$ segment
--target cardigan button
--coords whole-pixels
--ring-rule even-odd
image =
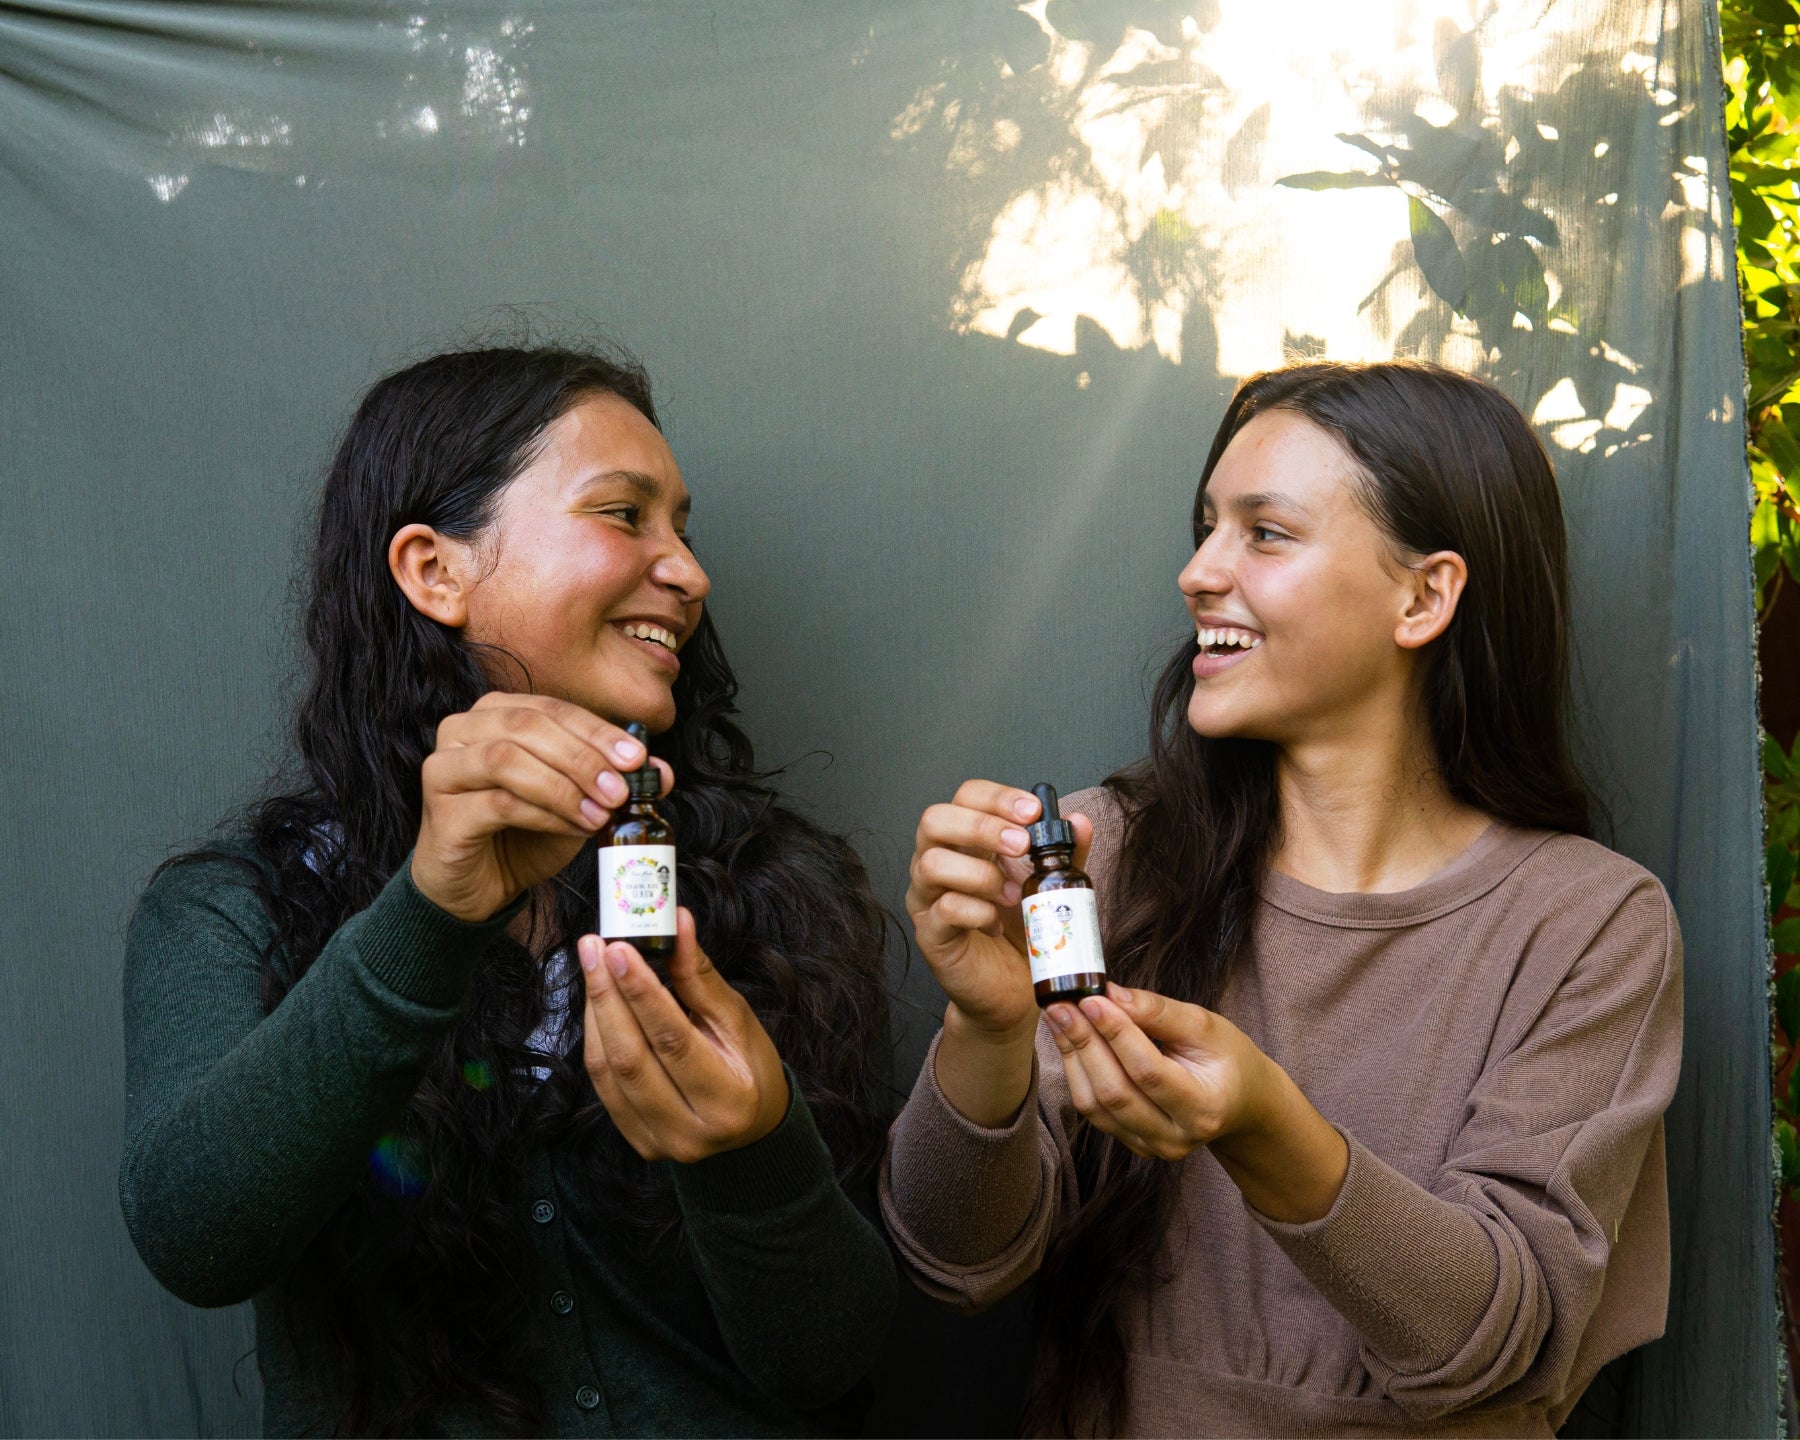
[[[532,1219],[540,1225],[549,1223],[555,1217],[555,1206],[549,1201],[541,1198],[533,1206],[531,1212]]]
[[[601,1398],[599,1392],[593,1386],[583,1386],[576,1392],[575,1399],[578,1406],[585,1410],[591,1410],[597,1408]]]
[[[559,1315],[567,1315],[572,1311],[575,1305],[574,1299],[567,1291],[557,1290],[552,1295],[550,1299],[551,1308]]]

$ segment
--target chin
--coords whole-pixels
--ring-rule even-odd
[[[671,700],[660,705],[626,704],[597,712],[621,727],[635,723],[642,724],[651,735],[661,734],[673,728],[676,720],[676,710]]]
[[[672,728],[677,718],[677,710],[672,693],[665,690],[661,695],[639,697],[637,702],[632,708],[626,723],[634,720],[644,725],[651,734],[660,734]]]
[[[1186,717],[1189,728],[1203,738],[1212,739],[1242,738],[1247,739],[1266,738],[1254,723],[1241,715],[1233,714],[1229,708],[1201,703],[1201,697],[1196,695],[1187,708]]]
[[[648,690],[635,690],[628,693],[613,692],[605,694],[571,695],[567,698],[620,727],[639,722],[654,735],[672,728],[677,717],[677,710],[671,689],[665,687],[658,693]]]

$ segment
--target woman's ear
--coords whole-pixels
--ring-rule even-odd
[[[1419,649],[1439,637],[1450,624],[1468,580],[1467,564],[1460,555],[1452,551],[1440,551],[1426,556],[1407,568],[1411,579],[1407,602],[1395,630],[1395,643],[1404,649]]]
[[[391,574],[414,610],[452,629],[463,629],[468,623],[467,569],[470,556],[468,547],[440,534],[427,525],[414,523],[399,529],[390,541],[388,561]]]

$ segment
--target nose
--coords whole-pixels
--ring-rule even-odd
[[[650,574],[653,581],[677,593],[685,605],[703,601],[710,592],[712,582],[696,557],[683,541],[676,539],[653,563]]]
[[[1178,575],[1178,587],[1188,599],[1221,594],[1231,589],[1232,582],[1226,559],[1226,549],[1220,541],[1219,533],[1216,529],[1199,546]]]

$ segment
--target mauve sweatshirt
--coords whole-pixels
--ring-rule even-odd
[[[1669,1243],[1662,1117],[1679,1075],[1682,1019],[1680,937],[1665,891],[1645,869],[1586,839],[1495,824],[1445,870],[1404,893],[1332,895],[1273,872],[1265,883],[1250,961],[1232,981],[1218,1008],[1285,1069],[1349,1142],[1349,1173],[1331,1212],[1310,1224],[1281,1224],[1253,1210],[1205,1148],[1181,1161],[1180,1205],[1158,1258],[1167,1283],[1134,1285],[1125,1304],[1129,1430],[1140,1435],[1552,1435],[1602,1363],[1662,1333],[1667,1306]],[[950,1105],[935,1081],[936,1043],[892,1132],[881,1183],[884,1218],[913,1279],[930,1294],[964,1312],[991,1306],[1030,1276],[1078,1201],[1069,1140],[1080,1121],[1047,1027],[1040,1025],[1033,1093],[1008,1128],[976,1127]],[[1110,792],[1090,789],[1064,802],[1096,822],[1090,871],[1104,900],[1123,821]]]

